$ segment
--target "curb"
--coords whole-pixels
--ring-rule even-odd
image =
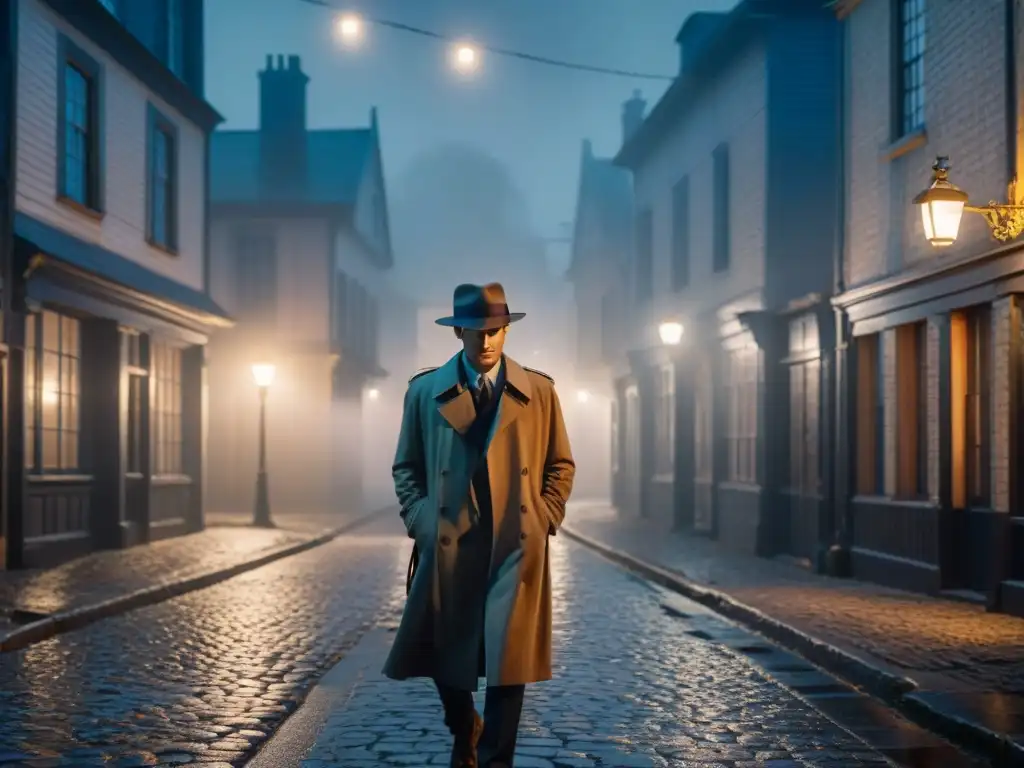
[[[609,560],[665,588],[680,594],[754,630],[897,709],[910,719],[967,749],[983,753],[998,768],[1019,768],[1024,765],[1024,748],[1010,740],[1007,735],[998,733],[971,721],[942,711],[918,696],[918,684],[911,679],[888,672],[858,656],[816,638],[739,601],[725,593],[699,584],[679,574],[642,560],[571,529],[569,525],[563,524],[559,530],[569,538],[600,554]]]
[[[203,572],[174,581],[158,584],[103,601],[56,613],[44,619],[27,624],[0,636],[0,654],[15,651],[61,634],[82,628],[97,621],[142,607],[155,604],[190,592],[205,588],[276,561],[319,547],[391,510],[391,507],[377,510],[300,542],[275,548],[257,557],[223,568]]]

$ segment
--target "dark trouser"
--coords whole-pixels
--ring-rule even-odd
[[[484,709],[484,729],[478,745],[478,756],[480,768],[512,767],[525,690],[523,685],[491,686],[487,688]],[[468,691],[453,689],[435,680],[445,712],[445,723],[456,737],[472,728],[474,705],[473,694]]]

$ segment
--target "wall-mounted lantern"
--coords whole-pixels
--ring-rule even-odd
[[[674,321],[664,321],[658,327],[658,332],[661,343],[667,346],[675,346],[680,344],[683,336],[684,328],[681,323]]]
[[[1011,203],[1003,204],[991,202],[985,207],[968,206],[968,194],[948,180],[950,166],[948,156],[938,156],[933,167],[932,185],[915,197],[913,203],[921,207],[922,221],[926,237],[933,246],[946,247],[953,244],[957,238],[963,213],[967,211],[981,214],[986,220],[995,239],[1002,241],[1011,241],[1024,233],[1024,205],[1019,204],[1015,181],[1008,185],[1008,199]]]

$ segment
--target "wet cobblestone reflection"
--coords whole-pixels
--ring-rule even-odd
[[[708,766],[887,765],[891,763],[786,689],[766,680],[750,663],[713,644],[686,634],[686,621],[666,615],[660,606],[660,593],[576,545],[556,537],[551,543],[556,592],[555,611],[556,680],[529,688],[516,764],[518,768],[605,766]],[[351,698],[334,713],[302,768],[447,765],[450,741],[444,729],[434,689],[426,682],[398,683],[371,676],[357,686]]]
[[[409,542],[393,533],[401,526],[389,519],[315,549],[206,589],[99,623],[16,652],[0,655],[0,765],[55,766],[114,766],[203,764],[239,765],[292,709],[305,691],[376,620],[382,608],[401,604]]]

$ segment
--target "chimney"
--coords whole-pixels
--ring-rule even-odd
[[[267,54],[265,70],[259,72],[260,90],[260,149],[263,184],[278,191],[301,189],[305,182],[306,166],[306,90],[310,78],[302,71],[300,57],[296,55],[283,56]]]
[[[675,39],[679,49],[679,74],[689,71],[706,46],[728,17],[728,13],[722,12],[696,12],[687,17]]]
[[[646,102],[642,97],[641,90],[634,90],[632,98],[623,103],[622,114],[623,145],[626,144],[644,121],[646,106]]]

